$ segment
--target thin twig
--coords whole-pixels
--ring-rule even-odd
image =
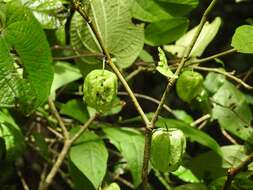
[[[134,94],[137,98],[141,98],[155,103],[155,104],[159,105],[160,101],[152,97],[142,94],[138,93],[134,93]],[[165,110],[171,114],[176,117],[176,116],[171,108],[165,104],[163,106],[164,110]],[[128,93],[124,92],[118,92],[118,95],[127,96],[128,96]]]
[[[96,53],[92,53],[90,52],[88,53],[82,54],[69,56],[59,57],[53,57],[53,59],[54,61],[65,60],[75,59],[85,57],[100,57],[102,56]]]
[[[56,136],[61,139],[63,139],[65,138],[61,135],[63,134],[61,134],[54,129],[48,126],[47,129],[51,132]]]
[[[206,120],[200,124],[197,128],[200,130],[207,124],[207,120]]]
[[[19,177],[22,184],[24,190],[30,190],[29,186],[28,186],[22,173],[20,170],[17,170],[17,173]]]
[[[228,50],[227,50],[216,54],[205,58],[194,60],[192,61],[188,64],[185,65],[187,66],[195,64],[198,64],[212,60],[216,58],[224,56],[229,54],[237,52],[235,51],[237,50],[233,48]]]
[[[230,190],[230,187],[234,178],[241,172],[248,167],[249,164],[253,162],[253,153],[251,153],[247,158],[236,167],[233,167],[228,170],[227,174],[227,178],[222,189],[223,190]]]
[[[172,188],[170,186],[160,173],[159,171],[155,171],[155,174],[158,179],[163,185],[166,189],[167,190],[171,190]]]
[[[92,53],[92,52],[81,49],[71,47],[67,46],[66,46],[55,45],[51,47],[51,49],[62,50],[67,50],[80,53],[81,54],[83,54]],[[100,53],[96,52],[97,53],[93,53],[101,57],[105,56],[104,55]]]
[[[95,119],[97,116],[97,114],[94,114],[94,115],[90,117],[88,121],[83,125],[81,126],[78,132],[74,134],[75,135],[70,138],[70,143],[73,144],[82,134],[89,126]]]
[[[69,134],[67,129],[63,121],[62,120],[62,119],[58,112],[52,99],[50,97],[48,100],[49,106],[51,110],[52,113],[57,120],[59,124],[59,125],[61,128],[63,132],[64,138],[67,139],[69,138]]]
[[[197,70],[207,71],[214,72],[224,75],[229,78],[235,81],[240,84],[245,88],[249,90],[253,90],[253,86],[251,86],[247,84],[242,80],[229,73],[225,71],[223,71],[219,69],[215,68],[210,68],[197,66],[193,66],[191,67]]]
[[[203,116],[196,120],[189,125],[194,126],[195,126],[209,119],[211,116],[210,114],[207,114]]]
[[[44,181],[39,190],[46,190],[52,182],[55,176],[63,162],[71,147],[71,146],[80,136],[95,119],[97,115],[95,113],[93,116],[89,118],[89,119],[79,130],[73,137],[70,137],[70,136],[67,130],[67,134],[65,135],[65,139],[63,147],[59,155],[58,156],[56,161]],[[55,107],[52,107],[54,109],[54,113],[55,117],[60,117],[56,120],[58,120],[60,126],[60,121],[64,124],[58,112]],[[50,102],[51,106],[53,105],[53,106],[55,105],[51,103],[53,102]]]
[[[135,189],[135,186],[131,183],[123,178],[119,176],[115,177],[115,181],[116,180],[120,182],[126,186],[131,189]]]
[[[228,132],[227,133],[225,129],[221,128],[221,131],[225,138],[226,137],[232,144],[236,144],[237,146],[238,143]]]
[[[141,72],[145,70],[147,70],[143,67],[140,66],[132,72],[126,77],[126,81],[129,81],[130,80]]]
[[[39,190],[42,189],[46,175],[48,167],[48,163],[47,163],[45,164],[44,165],[44,166],[40,175],[40,180],[38,188]],[[47,161],[49,160],[47,159],[46,159]]]
[[[161,99],[160,103],[157,108],[151,121],[151,125],[149,125],[150,127],[147,131],[146,129],[145,140],[144,156],[143,165],[142,176],[143,184],[142,182],[143,188],[143,190],[147,190],[148,184],[148,173],[150,153],[151,142],[152,132],[151,132],[155,125],[155,123],[162,108],[164,103],[167,96],[167,95],[174,85],[177,79],[178,78],[175,77],[168,79],[168,83],[164,92]],[[192,40],[189,46],[186,50],[186,52],[184,56],[181,60],[176,70],[175,75],[175,76],[179,76],[180,73],[189,57],[192,50],[199,36],[206,21],[207,17],[211,11],[214,7],[218,0],[212,0],[212,1],[204,13],[202,17],[199,25],[195,34],[194,35]]]
[[[241,80],[245,82],[253,72],[253,67],[252,67],[243,78],[243,79]],[[237,86],[237,88],[241,88],[239,87],[243,84],[239,83]]]

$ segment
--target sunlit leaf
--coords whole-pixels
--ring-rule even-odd
[[[216,17],[212,23],[206,22],[194,46],[191,52],[190,56],[197,57],[201,56],[207,47],[212,41],[216,35],[221,25],[221,19],[220,17]],[[188,48],[198,28],[198,26],[196,26],[179,39],[176,41],[175,45],[168,45],[164,47],[164,49],[173,54],[178,55],[176,56],[181,57],[184,55],[185,49],[187,46]]]
[[[231,45],[239,52],[244,53],[253,53],[253,37],[252,39],[253,33],[253,26],[249,25],[244,25],[237,28],[234,35],[233,34],[232,43]]]
[[[230,82],[226,81],[224,83],[214,95],[213,98],[213,103],[212,118],[217,119],[221,127],[227,130],[238,137],[244,140],[246,140],[251,137],[253,133],[253,129],[251,127],[252,115],[251,110],[247,103],[244,95],[233,85]]]
[[[123,68],[130,66],[138,56],[143,47],[144,41],[144,37],[143,26],[136,26],[131,23],[131,18],[130,9],[129,5],[118,0],[107,0],[109,1],[101,0],[94,0],[89,2],[89,12],[91,17],[95,24],[99,34],[105,46],[108,51],[116,60],[117,65]],[[83,18],[79,14],[75,14],[72,20],[71,31],[71,39],[73,47],[86,50],[93,52],[101,52],[101,48],[99,45],[95,36],[91,31],[88,25],[84,23]],[[93,59],[86,59],[86,62],[91,63],[97,62]]]

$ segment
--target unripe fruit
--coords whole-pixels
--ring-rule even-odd
[[[189,103],[193,99],[201,92],[203,83],[203,78],[201,74],[197,72],[186,70],[188,71],[184,71],[179,77],[176,84],[176,90],[179,97],[184,101]]]
[[[113,100],[116,96],[118,87],[117,78],[115,74],[109,71],[105,70],[92,70],[86,77],[84,83],[83,90],[84,96],[84,100],[87,104],[89,106],[94,108],[99,112],[104,112],[110,110]]]
[[[186,140],[184,135],[182,131],[177,129],[171,128],[167,129],[163,128],[162,128],[155,130],[155,131],[152,136],[151,151],[151,162],[153,167],[158,170],[164,172],[171,172],[177,170],[181,163],[182,157],[185,152],[186,144]]]

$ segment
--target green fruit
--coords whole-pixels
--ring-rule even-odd
[[[171,156],[170,163],[169,171],[173,171],[177,170],[180,165],[181,165],[182,157],[184,155],[186,147],[186,139],[184,134],[181,130],[175,129],[168,129],[170,133],[171,136],[170,137]]]
[[[167,129],[163,128],[161,128],[157,130],[156,129],[152,136],[151,151],[151,160],[150,158],[153,167],[158,170],[164,172],[170,172],[174,171],[180,166],[183,154],[184,154],[186,146],[186,140],[184,135],[182,131],[177,129],[171,128]]]
[[[89,106],[94,108],[99,112],[104,112],[110,110],[111,107],[114,99],[116,96],[118,87],[117,78],[115,74],[109,71],[105,70],[92,70],[86,77],[84,83],[83,91],[84,95],[84,100],[87,104]]]
[[[189,103],[193,99],[201,92],[203,83],[203,78],[201,74],[197,72],[191,71],[187,70],[189,71],[184,71],[179,77],[176,84],[176,90],[179,97],[184,101]]]

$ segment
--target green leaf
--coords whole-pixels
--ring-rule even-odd
[[[176,18],[172,18],[164,20],[157,21],[150,24],[145,28],[145,43],[146,43],[153,46],[162,45],[172,42],[176,40],[185,33],[188,27],[188,21],[186,18],[182,17],[178,17]]]
[[[112,100],[112,103],[111,108],[107,111],[104,112],[100,115],[105,116],[114,115],[119,113],[122,109],[125,104],[125,102],[120,100],[120,98],[116,97]]]
[[[144,136],[137,131],[133,129],[127,128],[118,128],[106,127],[102,129],[106,134],[106,135],[110,140],[111,143],[121,152],[123,156],[127,161],[129,168],[133,178],[134,185],[137,186],[141,183],[141,177],[143,161],[144,140]]]
[[[211,137],[207,134],[195,128],[194,128],[183,122],[178,120],[165,118],[160,117],[156,123],[156,127],[166,127],[166,125],[170,128],[177,128],[183,131],[186,136],[191,138],[193,140],[203,145],[208,147],[217,153],[217,154],[222,156],[222,154],[219,146],[217,142]]]
[[[26,79],[22,79],[20,75],[17,71],[14,65],[13,66],[14,61],[11,56],[9,51],[10,51],[7,44],[4,39],[0,38],[0,80],[0,87],[1,85],[0,92],[0,107],[15,107],[17,103],[21,105],[23,109],[28,110],[28,108],[32,104],[34,104],[35,98],[35,96],[29,83]],[[29,97],[29,102],[28,100]]]
[[[0,138],[5,141],[4,142],[6,150],[6,159],[12,161],[18,158],[19,155],[20,157],[25,148],[25,144],[24,137],[19,127],[15,122],[12,117],[8,112],[7,110],[1,110],[0,113]]]
[[[249,106],[246,101],[244,94],[241,93],[234,85],[227,81],[224,82],[224,83],[214,95],[213,98],[213,104],[212,115],[213,119],[217,119],[221,127],[227,130],[238,137],[244,140],[246,140],[251,137],[253,133],[253,129],[249,126],[251,126],[252,116],[251,110]]]
[[[146,62],[154,62],[154,60],[151,54],[147,52],[147,51],[143,49],[140,53],[139,56],[140,59]]]
[[[221,152],[222,150],[223,157],[219,157],[215,152],[211,151],[204,153],[200,154],[192,159],[185,163],[185,167],[189,168],[199,179],[203,179],[207,176],[209,180],[211,179],[215,179],[222,176],[226,175],[227,169],[231,167],[235,167],[239,165],[247,156],[245,153],[244,147],[240,145],[228,145],[230,146],[225,146],[221,147]],[[253,167],[249,167],[249,171],[250,169],[252,172]],[[208,176],[205,175],[208,174]]]
[[[41,105],[48,97],[53,77],[52,67],[51,63],[52,63],[51,53],[49,47],[46,37],[40,25],[29,10],[15,1],[7,4],[3,9],[6,18],[2,32],[0,45],[2,49],[1,53],[3,56],[0,63],[3,70],[0,73],[1,80],[10,80],[10,82],[7,89],[5,84],[2,90],[7,90],[8,93],[1,95],[0,100],[1,104],[5,104],[11,106],[18,104],[23,105],[28,105],[21,108],[24,112],[28,113],[33,111],[37,107]],[[17,73],[13,68],[13,61],[12,57],[19,57],[19,63],[23,69],[21,73]],[[11,47],[16,51],[15,55],[10,55]],[[26,86],[22,85],[21,83],[26,83]],[[9,99],[5,102],[2,100]],[[23,93],[20,89],[24,89]]]
[[[128,4],[122,3],[121,1],[109,0],[106,1],[102,0],[94,0],[89,2],[90,8],[88,12],[91,13],[92,20],[93,20],[104,44],[109,53],[116,59],[116,64],[122,68],[126,68],[132,64],[138,56],[143,47],[144,41],[144,37],[143,26],[136,26],[133,24],[131,22],[130,8]],[[91,31],[87,25],[79,14],[75,14],[72,20],[72,25],[71,36],[72,46],[76,48],[81,49],[88,50],[92,52],[101,52],[101,50],[94,34],[91,34]],[[93,61],[94,64],[94,58]]]
[[[72,146],[70,150],[70,158],[73,163],[89,180],[93,185],[95,189],[99,189],[98,188],[101,184],[106,172],[107,166],[108,153],[106,148],[102,140],[95,133],[90,131],[86,131],[86,132],[82,134],[76,142]]]
[[[188,113],[183,110],[173,110],[173,114],[175,115],[178,120],[181,120],[188,124],[190,124],[194,122],[193,118]]]
[[[194,183],[198,183],[201,181],[191,172],[192,171],[182,166],[181,166],[175,171],[171,173],[176,176],[180,179],[186,182]]]
[[[89,114],[86,108],[86,106],[83,102],[78,100],[74,99],[69,101],[66,104],[62,105],[60,112],[61,114],[69,116],[77,120],[82,123],[83,123],[88,120],[89,116]]]
[[[155,0],[158,2],[172,3],[186,5],[190,6],[195,7],[198,5],[198,0]]]
[[[200,183],[195,183],[197,184],[188,184],[179,186],[173,189],[174,190],[207,190],[206,186],[205,185]]]
[[[85,188],[85,190],[95,190],[95,189],[92,184],[82,172],[71,162],[71,159],[69,162],[69,171],[72,181],[73,179],[74,186],[74,190],[83,190],[84,186]]]
[[[190,54],[190,56],[194,57],[198,57],[202,55],[204,51],[207,47],[212,41],[216,35],[221,25],[221,19],[220,17],[216,17],[212,23],[206,22],[194,46]],[[196,26],[179,39],[176,41],[175,45],[168,45],[164,47],[165,50],[172,53],[172,54],[176,54],[179,57],[183,57],[185,50],[186,47],[188,47],[192,40],[198,28],[198,26]]]
[[[206,76],[204,83],[203,82],[205,89],[206,89],[211,93],[213,94],[217,92],[218,90],[223,84],[226,80],[224,75],[211,72]]]
[[[111,183],[110,185],[103,189],[104,190],[120,190],[120,188],[118,184],[116,183]]]
[[[21,1],[24,5],[25,6],[32,10],[33,13],[35,17],[36,17],[43,27],[43,28],[50,29],[55,29],[60,27],[63,19],[60,18],[60,15],[57,15],[57,13],[64,10],[64,6],[63,5],[62,0],[49,0],[51,1],[45,0],[21,0]]]
[[[133,17],[142,21],[151,22],[155,22],[160,20],[172,18],[172,16],[161,8],[154,0],[134,0],[133,5],[131,10],[132,12]]]
[[[54,66],[54,77],[51,89],[51,96],[55,97],[55,91],[61,87],[79,79],[83,77],[82,76],[79,70],[75,67],[71,65],[67,62],[56,62]]]
[[[159,47],[158,49],[159,53],[159,58],[160,62],[159,60],[158,65],[156,68],[159,73],[160,71],[160,73],[168,78],[177,78],[176,74],[175,76],[174,74],[171,70],[168,65],[166,56],[163,50]]]
[[[253,53],[253,38],[252,40],[253,32],[253,26],[249,25],[244,25],[237,28],[234,35],[233,34],[232,43],[231,45],[239,52],[242,53]]]
[[[188,14],[191,10],[197,6],[199,1],[197,0],[155,0],[165,11],[174,16],[182,16]]]

